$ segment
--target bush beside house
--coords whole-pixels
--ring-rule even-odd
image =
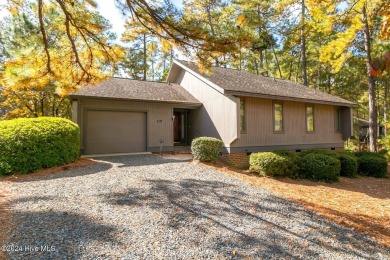
[[[252,172],[256,172],[263,176],[284,176],[296,178],[298,176],[300,168],[300,158],[295,154],[291,152],[287,151],[275,151],[273,152],[267,152],[255,153],[251,154],[250,159],[250,169]]]
[[[195,139],[194,139],[191,144],[191,151],[194,158],[194,159],[205,162],[214,162],[218,160],[219,158],[220,151],[223,145],[222,141],[216,138],[210,137],[199,137]]]
[[[356,155],[358,163],[358,169],[359,173],[365,175],[373,177],[379,177],[377,178],[385,177],[387,173],[387,160],[384,155],[379,153],[365,152],[357,152]]]
[[[341,164],[339,160],[331,156],[326,155],[318,153],[309,153],[302,158],[302,169],[304,173],[305,178],[310,179],[317,181],[322,181],[333,182],[338,181],[340,174]]]
[[[358,162],[356,157],[351,153],[340,153],[339,156],[340,161],[341,165],[340,175],[342,176],[349,177],[354,177],[357,175],[358,169]]]
[[[382,153],[359,152],[355,153],[351,152],[336,152],[328,150],[322,150],[308,150],[295,154],[288,151],[260,152],[251,154],[250,159],[250,170],[264,176],[286,176],[294,178],[298,177],[320,181],[332,182],[337,181],[339,176],[354,177],[359,173],[365,175],[375,177],[385,177],[387,173],[387,162],[385,157]]]
[[[78,126],[69,120],[60,118],[40,117],[42,118],[24,118],[0,122],[0,174],[5,175],[11,174],[16,172],[25,173],[32,172],[42,168],[47,168],[74,161],[79,157],[79,152],[80,134]]]

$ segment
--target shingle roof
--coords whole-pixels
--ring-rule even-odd
[[[106,98],[153,101],[167,102],[193,104],[202,104],[197,100],[193,96],[180,86],[176,84],[171,84],[155,82],[135,80],[123,78],[110,78],[94,86],[88,86],[84,87],[72,95],[74,97],[89,97]]]
[[[308,102],[317,102],[332,103],[350,106],[356,106],[356,104],[347,100],[341,98],[337,96],[331,95],[324,92],[301,85],[288,80],[276,79],[264,76],[260,76],[243,71],[232,69],[217,67],[213,67],[213,73],[209,75],[200,72],[197,65],[194,63],[183,61],[175,61],[180,67],[180,64],[200,75],[204,78],[218,86],[224,90],[224,92],[241,92],[244,96],[246,92],[247,94],[262,95],[271,98],[276,97],[290,99],[300,100]]]

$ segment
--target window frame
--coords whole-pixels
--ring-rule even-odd
[[[284,121],[285,123],[284,116],[285,118],[284,111],[284,103],[281,101],[273,101],[272,104],[272,123],[273,133],[276,134],[284,134],[285,132],[285,126]],[[282,111],[282,130],[280,131],[275,130],[276,125],[276,121],[275,114],[276,111],[275,106],[277,105],[281,105]]]
[[[246,134],[247,132],[247,110],[246,99],[244,98],[240,98],[239,115],[239,123],[240,133],[242,134]],[[241,109],[241,103],[243,103],[244,104],[243,109],[244,113],[243,117],[244,121],[243,125],[243,129],[241,129],[242,124]]]
[[[315,113],[315,105],[313,104],[305,104],[305,125],[306,133],[309,134],[314,134],[316,131],[316,121],[315,116],[316,118]],[[313,122],[313,130],[311,131],[309,131],[308,126],[308,113],[307,108],[310,107],[312,108]]]

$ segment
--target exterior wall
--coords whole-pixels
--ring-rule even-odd
[[[195,111],[191,111],[190,129],[189,133],[191,139],[200,136],[210,136],[220,138],[224,143],[226,147],[229,147],[231,142],[235,140],[238,136],[238,117],[239,99],[232,96],[226,96],[203,81],[185,70],[176,68],[177,72],[176,77],[172,79],[175,83],[179,84],[195,97],[198,100],[204,105]]]
[[[173,151],[173,127],[172,118],[174,105],[170,104],[153,103],[126,101],[120,101],[105,99],[80,99],[77,101],[72,101],[72,110],[77,103],[77,115],[73,115],[73,120],[77,120],[81,133],[81,149],[84,150],[84,137],[85,133],[84,124],[84,118],[87,110],[100,110],[123,111],[132,111],[147,112],[147,151],[159,151],[160,147],[160,140],[163,140],[163,151]]]
[[[310,133],[306,132],[305,107],[305,103],[287,101],[283,101],[283,113],[284,133],[274,133],[273,128],[273,101],[268,99],[255,98],[245,97],[246,107],[246,132],[241,134],[239,139],[231,145],[231,151],[239,153],[242,152],[251,152],[283,149],[287,150],[321,148],[342,147],[343,143],[342,132],[335,132],[335,106],[318,104],[314,104],[314,109],[315,133]]]
[[[248,169],[249,167],[249,155],[248,155],[245,153],[236,153],[228,154],[230,153],[225,153],[221,155],[221,159],[227,163],[227,164],[236,168],[244,169]]]

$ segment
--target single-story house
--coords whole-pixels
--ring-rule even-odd
[[[358,131],[358,135],[359,141],[368,144],[369,132],[369,121],[365,119],[357,117],[354,117],[354,129],[355,127]],[[384,134],[385,127],[381,124],[378,124],[377,131],[378,129],[378,137],[382,137]]]
[[[223,151],[224,157],[232,162],[247,161],[248,155],[253,152],[283,149],[290,150],[301,150],[315,148],[342,149],[344,140],[353,135],[352,109],[356,104],[346,100],[290,81],[252,74],[247,72],[228,68],[214,67],[211,75],[202,73],[194,63],[174,60],[165,83],[160,83],[118,78],[111,78],[95,86],[86,86],[71,96],[73,121],[79,125],[81,130],[81,153],[86,154],[100,154],[189,150],[192,139],[201,136],[211,136],[221,139],[224,144]]]

